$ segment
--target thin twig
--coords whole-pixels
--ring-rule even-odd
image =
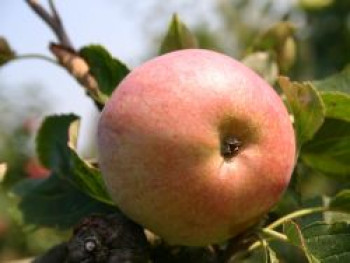
[[[288,241],[288,237],[285,235],[277,231],[271,230],[273,229],[264,228],[261,230],[264,235],[271,237],[275,239],[287,242]]]
[[[38,0],[26,0],[27,3],[39,17],[43,19],[51,28],[54,28],[55,26],[55,22],[53,18],[51,16],[37,1]]]
[[[71,41],[70,41],[63,24],[60,16],[54,4],[54,2],[53,0],[49,0],[49,4],[52,14],[52,16],[55,21],[57,25],[57,33],[60,38],[59,38],[62,45],[67,46],[65,47],[73,48]]]
[[[73,47],[66,32],[58,12],[54,4],[54,0],[48,0],[50,10],[48,11],[39,4],[38,0],[25,0],[32,9],[50,28],[59,40],[59,44],[50,44],[50,50],[56,57],[60,65],[64,67],[85,89],[90,97],[92,98],[99,109],[102,109],[105,102],[106,102],[107,98],[99,89],[97,81],[90,73],[89,65],[86,62]]]
[[[15,60],[30,59],[34,59],[43,60],[47,62],[51,63],[57,66],[61,66],[56,60],[50,57],[44,55],[38,54],[21,54],[23,55],[18,55],[13,58],[12,60],[17,61]]]
[[[60,20],[60,17],[54,4],[54,1],[53,0],[49,0],[49,4],[52,14],[53,18],[57,20]]]
[[[269,229],[273,229],[278,227],[287,221],[290,220],[308,215],[316,213],[324,212],[329,211],[329,208],[327,207],[313,207],[311,208],[307,208],[300,210],[298,210],[292,213],[286,215],[280,218],[274,222],[270,224],[265,228]]]
[[[65,30],[58,13],[56,9],[52,0],[49,1],[50,7],[53,14],[51,14],[41,6],[37,0],[25,0],[27,3],[40,18],[44,20],[47,25],[52,29],[58,39],[60,44],[68,48],[72,48],[72,45]]]

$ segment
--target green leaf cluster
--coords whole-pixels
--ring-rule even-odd
[[[350,70],[346,68],[343,72],[320,81],[311,82],[309,85],[313,86],[323,104],[322,109],[313,108],[318,111],[320,116],[323,115],[323,120],[322,124],[317,130],[313,137],[302,146],[301,155],[302,161],[310,167],[334,178],[349,180],[350,172],[350,83]]]
[[[263,236],[260,242],[265,256],[265,262],[278,262],[279,258],[283,258],[283,249],[275,244],[276,239],[284,244],[291,244],[299,248],[305,256],[305,262],[350,262],[350,252],[349,248],[350,240],[349,230],[350,196],[349,192],[350,156],[350,66],[336,74],[320,80],[297,82],[279,74],[288,72],[294,62],[293,57],[297,48],[295,41],[292,46],[290,41],[294,40],[295,27],[289,22],[279,22],[258,36],[255,40],[242,61],[270,83],[275,86],[290,113],[290,117],[294,127],[297,144],[296,164],[290,185],[282,199],[269,214],[277,219],[262,229]],[[318,190],[307,195],[308,188],[314,189],[307,180],[315,181],[320,180],[328,184],[328,190]],[[248,251],[254,250],[257,246],[255,242]]]
[[[20,206],[26,223],[49,226],[55,226],[63,228],[71,227],[75,224],[82,218],[92,213],[108,213],[115,212],[116,210],[105,188],[100,172],[90,164],[79,157],[73,147],[75,142],[70,139],[76,137],[74,133],[77,132],[77,129],[70,129],[78,119],[74,114],[64,115],[50,116],[43,123],[37,137],[37,150],[39,158],[42,164],[51,171],[51,175],[46,179],[28,179],[21,182],[14,187],[14,192],[21,197]]]
[[[296,172],[293,177],[298,176],[297,180],[302,181],[311,173],[317,174],[328,177],[330,181],[338,183],[335,192],[340,191],[326,202],[321,202],[321,207],[310,207],[289,213],[267,227],[268,229],[277,228],[283,223],[283,232],[287,238],[287,242],[298,247],[303,251],[308,262],[312,263],[335,262],[350,262],[350,235],[349,216],[345,215],[350,213],[350,190],[348,185],[350,172],[350,72],[347,67],[344,71],[323,80],[306,82],[293,82],[285,77],[279,77],[279,85],[283,91],[282,96],[290,112],[295,131],[298,147],[298,159]],[[298,218],[315,213],[321,213],[321,217],[311,223],[306,220],[302,220]],[[288,193],[294,192],[298,197],[298,182],[290,186]],[[345,214],[339,217],[339,213]]]
[[[302,228],[300,228],[295,222],[291,221],[284,224],[284,231],[291,243],[301,248],[304,252],[307,258],[309,263],[344,263],[350,261],[350,244],[349,240],[350,230],[350,225],[345,222],[339,222],[332,224],[328,224],[324,222],[315,222]]]

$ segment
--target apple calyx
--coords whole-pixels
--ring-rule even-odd
[[[224,139],[221,144],[221,153],[222,157],[226,160],[230,160],[237,155],[242,145],[242,142],[238,139],[236,137],[232,137],[232,136]]]

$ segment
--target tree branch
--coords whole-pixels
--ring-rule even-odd
[[[38,0],[25,0],[29,6],[49,27],[54,32],[60,43],[50,45],[50,50],[56,57],[60,65],[64,67],[85,89],[90,97],[92,98],[99,109],[102,109],[107,99],[105,95],[99,90],[98,84],[94,77],[90,73],[89,67],[86,62],[73,47],[66,32],[58,12],[54,4],[54,0],[48,0],[50,11],[46,10],[43,6],[39,4]]]
[[[53,0],[49,0],[50,7],[52,14],[51,14],[46,10],[43,7],[43,6],[39,4],[38,0],[25,0],[27,3],[38,16],[50,27],[55,34],[58,39],[60,44],[68,48],[73,48],[71,43],[62,23],[59,15],[54,5]]]
[[[60,21],[61,23],[60,17],[54,4],[54,1],[53,0],[49,0],[49,4],[52,14],[52,15],[54,19]]]
[[[50,47],[51,52],[56,56],[60,64],[72,75],[73,75],[80,84],[85,87],[86,90],[90,96],[95,102],[98,108],[102,109],[107,99],[106,96],[101,93],[98,87],[98,84],[93,76],[89,73],[89,67],[85,60],[77,53],[73,50],[67,48],[61,45],[51,44]]]

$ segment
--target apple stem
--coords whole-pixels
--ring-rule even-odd
[[[266,227],[261,230],[263,234],[273,239],[277,239],[286,242],[288,242],[288,237],[283,234],[277,231],[273,230],[273,229],[278,227],[282,225],[286,222],[293,219],[316,213],[330,211],[330,207],[311,207],[313,208],[309,208],[298,210],[292,213],[286,215],[278,219],[274,222],[270,224]],[[261,240],[257,240],[259,241],[254,242],[248,249],[247,251],[251,252],[256,249],[262,246],[263,242]]]
[[[329,211],[329,208],[327,207],[311,207],[313,208],[309,208],[298,210],[292,213],[286,215],[278,219],[274,222],[268,225],[265,229],[269,229],[270,230],[276,228],[281,225],[282,225],[287,221],[297,218],[312,214],[317,213],[328,211]]]
[[[263,246],[268,242],[266,241],[275,240],[279,240],[284,242],[288,242],[288,237],[285,235],[277,231],[265,228],[260,230],[266,237],[263,237],[259,235],[260,237],[260,239],[251,244],[247,250],[249,253]]]
[[[274,238],[272,239],[277,239],[283,241],[288,241],[288,237],[285,235],[277,231],[266,228],[264,228],[263,230],[262,228],[262,233],[267,236]]]

